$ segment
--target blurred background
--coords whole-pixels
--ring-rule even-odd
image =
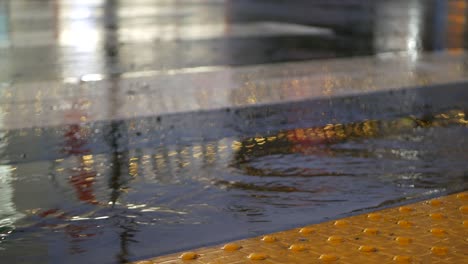
[[[65,0],[17,0],[13,1],[1,0],[0,5],[0,81],[15,81],[35,79],[60,79],[81,76],[87,74],[118,74],[135,71],[158,70],[217,65],[241,65],[365,55],[402,51],[409,52],[415,59],[421,51],[465,48],[467,3],[462,0],[405,0],[382,1],[347,0],[343,1],[271,0],[137,0],[133,1],[105,0],[85,0],[81,1]]]

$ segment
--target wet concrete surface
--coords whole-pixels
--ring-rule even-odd
[[[34,128],[6,131],[2,136],[2,169],[6,191],[11,190],[11,196],[2,209],[2,258],[20,263],[75,263],[92,260],[101,263],[124,262],[185,249],[325,220],[405,202],[466,189],[467,97],[463,83],[435,87],[376,93],[364,95],[233,109],[217,110],[42,128]],[[412,103],[398,104],[403,100]]]
[[[107,120],[115,120],[198,111],[203,111],[287,102],[318,98],[324,98],[394,90],[442,84],[463,82],[467,79],[466,54],[462,52],[445,53],[419,54],[416,60],[406,53],[389,54],[373,57],[322,60],[303,62],[237,67],[202,67],[155,71],[131,72],[118,76],[103,74],[89,74],[76,78],[69,78],[65,81],[45,81],[14,83],[6,84],[2,90],[1,104],[3,125],[3,129],[16,129],[82,123]]]
[[[56,1],[4,0],[0,5],[0,260],[17,263],[120,263],[179,250],[325,220],[430,196],[466,189],[467,108],[466,27],[467,1],[320,1],[214,0]]]

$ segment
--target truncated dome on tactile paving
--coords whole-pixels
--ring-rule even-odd
[[[159,263],[163,264],[176,263],[221,263],[225,264],[236,263],[412,263],[468,263],[468,192],[464,192],[395,208],[354,216],[347,218],[261,236],[210,247],[197,249],[147,260],[135,262],[140,264]]]

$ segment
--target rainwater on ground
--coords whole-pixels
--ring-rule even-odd
[[[194,113],[185,113],[163,116],[52,127],[4,131],[1,138],[2,146],[2,196],[6,203],[2,203],[0,257],[18,263],[76,263],[91,260],[102,263],[124,262],[214,243],[322,221],[368,210],[465,189],[468,172],[468,124],[464,92],[460,94],[460,109],[452,106],[429,107],[415,102],[410,109],[396,111],[380,103],[378,109],[370,109],[372,102],[385,96],[381,94],[331,100],[313,101]],[[417,90],[402,93],[409,98],[418,96]]]

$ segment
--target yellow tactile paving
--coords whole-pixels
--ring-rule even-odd
[[[136,262],[140,264],[169,264],[182,263],[187,264],[194,263],[198,264],[271,263],[425,263],[468,263],[468,192],[464,192],[447,196],[403,206],[350,217],[342,219],[242,240],[220,245],[159,257],[152,259]]]

